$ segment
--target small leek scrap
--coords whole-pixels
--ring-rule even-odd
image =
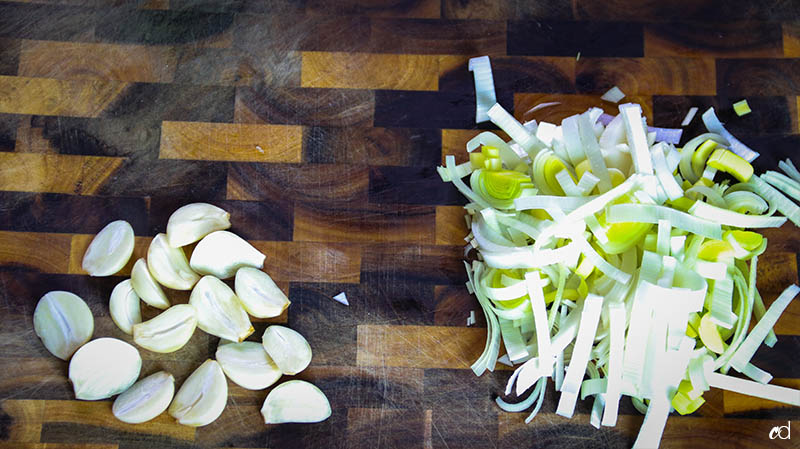
[[[772,328],[793,299],[800,293],[800,288],[792,284],[767,309],[756,287],[758,257],[766,250],[767,238],[746,228],[777,227],[789,220],[800,225],[800,209],[787,195],[800,201],[800,174],[790,159],[779,163],[783,173],[755,174],[750,162],[759,155],[726,131],[711,108],[702,117],[709,131],[676,148],[681,135],[648,128],[639,104],[619,104],[619,116],[607,116],[595,108],[553,124],[523,125],[497,103],[488,107],[488,117],[514,140],[508,143],[488,131],[468,142],[469,162],[458,165],[450,154],[437,172],[467,197],[468,248],[477,249],[477,259],[466,263],[468,292],[475,295],[487,322],[485,349],[471,367],[477,376],[494,369],[498,362],[515,367],[504,394],[529,395],[516,403],[497,398],[499,408],[513,413],[532,409],[526,423],[540,411],[550,377],[560,393],[556,414],[572,417],[577,400],[594,396],[590,422],[595,427],[616,425],[621,396],[629,396],[645,417],[634,447],[658,447],[671,409],[687,415],[704,405],[704,393],[713,387],[800,406],[799,390],[769,385],[772,376],[750,362],[761,343],[771,347],[778,341]],[[714,181],[719,172],[728,172],[736,181]],[[728,376],[731,369],[753,380]],[[697,108],[692,108],[683,123],[687,125]],[[472,312],[466,325],[475,323]]]

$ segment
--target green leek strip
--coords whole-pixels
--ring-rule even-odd
[[[757,367],[751,363],[748,363],[742,373],[749,377],[755,381],[762,384],[766,384],[770,382],[773,378],[771,374]]]
[[[484,295],[480,285],[475,283],[475,278],[480,278],[482,271],[482,264],[476,261],[473,265],[472,269],[465,263],[468,267],[467,271],[469,279],[473,286],[477,298],[486,318],[487,326],[487,336],[485,349],[479,358],[471,367],[474,373],[478,376],[482,375],[486,370],[493,371],[499,354],[500,340],[500,335],[499,324],[497,319],[488,300]]]
[[[564,293],[566,283],[567,275],[569,272],[565,265],[561,264],[558,264],[559,268],[559,278],[555,296],[551,306],[548,318],[548,327],[549,331],[552,331],[555,323],[556,314],[558,313]]]
[[[758,175],[754,175],[748,182],[755,190],[755,192],[764,198],[769,204],[780,212],[796,225],[800,226],[800,208],[779,191],[763,180]]]
[[[481,206],[481,208],[490,208],[491,206],[486,200],[471,190],[460,178],[455,168],[455,159],[453,155],[447,155],[445,159],[446,161],[446,169],[449,174],[451,181],[461,193],[471,201]]]
[[[540,368],[548,373],[552,372],[552,363],[554,360],[550,345],[550,336],[547,313],[545,303],[544,295],[542,287],[544,283],[537,271],[525,273],[525,282],[530,300],[535,326],[538,355],[541,367]]]
[[[699,201],[701,195],[705,197],[711,205],[721,208],[729,208],[726,201],[723,196],[719,194],[716,190],[704,185],[698,184],[685,191],[686,196]]]
[[[573,166],[576,166],[586,158],[580,136],[579,125],[579,115],[573,115],[562,120],[561,125],[564,143],[569,160]]]
[[[711,362],[711,357],[706,354],[702,354],[693,358],[689,363],[688,372],[689,377],[693,390],[688,393],[688,395],[691,400],[695,400],[701,396],[704,392],[709,390],[710,388],[706,379],[704,366],[707,361]]]
[[[538,382],[537,386],[541,385],[535,407],[529,415],[525,420],[526,425],[533,420],[540,410],[544,401],[544,395],[545,397],[547,378],[543,377]]]
[[[706,377],[710,386],[724,390],[730,391],[796,406],[800,406],[800,390],[793,389],[775,385],[767,385],[757,382],[738,378],[713,372],[707,372]]]
[[[561,394],[557,408],[556,414],[569,418],[573,415],[581,382],[585,373],[598,323],[604,298],[590,293],[585,299],[579,327],[570,363],[561,388]]]
[[[637,104],[629,103],[618,106],[625,127],[628,144],[630,147],[633,164],[636,173],[645,174],[653,174],[653,167],[648,144],[646,130],[642,121],[642,112],[641,107]]]
[[[608,302],[608,308],[610,317],[610,344],[607,377],[606,403],[601,425],[612,426],[616,425],[618,414],[619,402],[621,394],[621,383],[622,379],[626,312],[624,304],[620,302]]]
[[[711,301],[711,321],[717,325],[726,329],[732,329],[738,318],[732,311],[734,283],[733,278],[725,278],[714,281],[714,286],[710,293]]]
[[[694,175],[698,178],[702,177],[703,172],[708,160],[712,153],[718,147],[716,142],[709,139],[702,143],[693,154],[691,160],[691,165]]]
[[[607,378],[591,378],[585,380],[581,383],[580,390],[580,399],[585,400],[589,396],[597,395],[601,394],[605,394],[607,390]]]
[[[669,221],[670,220],[660,219],[658,220],[657,243],[656,245],[657,249],[657,253],[663,256],[668,256],[670,251],[670,237],[671,225]]]
[[[683,190],[675,179],[672,174],[672,170],[669,169],[664,153],[665,144],[659,143],[652,147],[650,152],[655,170],[656,175],[667,196],[671,200],[675,200],[683,196]]]
[[[499,407],[499,408],[507,412],[516,413],[521,412],[527,409],[533,405],[537,400],[541,389],[538,382],[532,393],[524,400],[518,403],[509,403],[498,397],[494,400]]]
[[[711,155],[707,162],[707,165],[718,170],[727,172],[733,176],[738,180],[742,182],[747,182],[753,174],[754,170],[751,164],[745,159],[731,151],[723,149],[716,149]]]
[[[751,259],[749,278],[749,282],[744,279],[744,275],[738,269],[734,271],[733,276],[736,289],[740,299],[737,316],[739,317],[730,345],[725,350],[714,362],[714,369],[720,369],[723,373],[727,372],[732,357],[745,338],[749,327],[752,310],[753,296],[750,296],[755,287],[756,269],[758,257]]]
[[[663,206],[647,204],[615,204],[608,208],[606,214],[606,222],[611,223],[634,222],[656,224],[660,218],[669,220],[672,226],[707,238],[722,239],[722,232],[720,224]]]
[[[781,294],[771,305],[764,316],[758,322],[736,351],[730,360],[730,366],[741,373],[765,338],[768,332],[775,324],[780,316],[795,296],[800,295],[800,288],[796,285],[791,285],[784,290]]]
[[[788,158],[784,161],[779,161],[779,166],[790,178],[799,183],[800,183],[800,173],[791,160]]]
[[[545,147],[544,143],[542,142],[532,134],[520,123],[499,104],[496,103],[489,109],[487,113],[491,121],[506,133],[529,154],[531,158],[535,157],[536,153]]]
[[[512,321],[501,318],[498,318],[503,342],[507,352],[509,359],[513,362],[529,355],[527,350],[525,341],[522,336],[519,328],[515,327]]]
[[[456,165],[455,168],[456,178],[460,179],[472,173],[473,169],[469,161],[461,164]],[[452,180],[451,174],[447,168],[439,166],[437,170],[443,182],[451,182]]]
[[[699,180],[699,175],[696,175],[692,167],[692,158],[699,145],[710,139],[711,140],[719,144],[728,145],[727,140],[719,134],[711,133],[704,133],[688,141],[681,150],[681,158],[679,165],[680,174],[688,181],[693,184]]]
[[[494,133],[486,131],[479,134],[467,142],[466,147],[467,152],[471,152],[478,148],[482,145],[497,148],[499,152],[502,161],[508,168],[512,168],[518,165],[521,161],[520,156],[502,139]]]
[[[590,165],[592,173],[599,178],[598,187],[600,193],[604,193],[612,189],[612,187],[610,175],[593,129],[593,123],[589,116],[589,110],[579,116],[578,120],[580,137],[584,152]]]
[[[697,217],[718,223],[724,225],[745,228],[754,228],[779,227],[786,222],[786,217],[774,217],[747,215],[713,206],[701,201],[696,201],[693,206],[689,209],[689,213]],[[716,238],[721,239],[721,236]]]
[[[576,236],[575,243],[579,245],[581,251],[588,260],[599,270],[604,274],[618,282],[622,283],[626,283],[630,281],[631,277],[631,273],[626,273],[609,263],[595,251],[585,238]]]
[[[761,320],[765,313],[766,313],[766,309],[762,298],[760,294],[756,288],[754,298],[754,314],[757,320]],[[777,337],[773,329],[770,330],[765,338],[764,344],[771,348],[777,343]]]
[[[752,214],[763,214],[767,211],[769,206],[765,200],[759,196],[749,191],[734,191],[736,192],[726,193],[723,197],[724,201],[728,209],[742,213],[745,212]]]
[[[780,173],[773,171],[768,171],[760,177],[772,185],[797,201],[800,201],[800,183]]]
[[[586,170],[581,176],[577,186],[580,191],[582,196],[586,196],[596,187],[599,182],[599,178],[590,172]]]

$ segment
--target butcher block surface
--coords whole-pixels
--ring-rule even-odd
[[[676,128],[689,108],[714,106],[732,133],[761,153],[756,170],[776,169],[778,159],[789,157],[799,164],[800,4],[791,1],[491,0],[204,1],[200,0],[37,0],[0,3],[0,449],[273,448],[630,448],[643,418],[624,397],[618,426],[596,430],[589,425],[590,400],[580,402],[571,421],[554,414],[558,396],[550,386],[540,416],[525,425],[525,414],[502,413],[494,403],[512,372],[503,367],[477,378],[468,367],[484,349],[485,319],[465,287],[463,199],[451,185],[442,183],[435,169],[447,153],[465,161],[464,143],[476,134],[474,85],[466,64],[471,56],[490,55],[499,102],[521,120],[557,121],[596,105],[613,114],[617,106],[599,99],[614,84],[642,106],[651,125]],[[197,429],[176,424],[166,413],[144,425],[123,424],[111,415],[111,401],[76,401],[67,377],[67,363],[50,355],[33,332],[32,313],[39,298],[50,290],[68,290],[86,299],[95,317],[95,337],[110,336],[133,342],[109,318],[108,297],[177,207],[193,202],[209,202],[230,211],[234,230],[267,255],[265,267],[293,303],[279,318],[254,321],[256,342],[269,323],[282,323],[304,334],[314,350],[310,367],[295,377],[315,383],[329,397],[333,415],[320,424],[265,425],[259,411],[267,392],[245,390],[230,382],[228,404],[218,421]],[[715,389],[704,395],[707,402],[694,416],[670,416],[661,448],[800,447],[800,409]],[[93,235],[109,221],[127,219],[137,236],[133,261],[115,277],[91,278],[81,270],[81,259]],[[798,282],[799,229],[789,224],[766,232],[770,246],[758,263],[758,286],[768,304],[789,284]],[[775,384],[800,388],[800,302],[794,301],[777,324],[778,344],[757,351],[753,364],[773,374]],[[144,375],[167,369],[179,384],[217,349],[218,339],[198,330],[184,349],[165,355],[141,349]],[[731,104],[746,97],[754,113],[736,118]],[[791,439],[769,439],[772,427],[789,425]],[[690,137],[705,131],[699,116],[684,131]],[[188,292],[168,291],[174,303],[188,301]],[[555,107],[529,112],[542,102],[560,102]],[[471,310],[477,311],[477,326],[465,326]],[[345,291],[349,308],[331,299]],[[146,319],[157,312],[143,305]]]

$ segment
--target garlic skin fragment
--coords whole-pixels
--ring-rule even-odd
[[[112,291],[109,303],[109,308],[111,317],[114,322],[121,330],[127,334],[132,334],[133,325],[137,324],[142,322],[140,303],[140,299],[132,287],[131,280],[127,279],[119,283]]]
[[[218,362],[214,360],[208,359],[201,365],[185,380],[168,409],[168,413],[177,420],[179,424],[195,427],[204,426],[216,420],[221,414],[227,403],[228,388],[225,376]]]
[[[195,242],[212,232],[230,228],[230,214],[219,207],[206,203],[192,203],[181,207],[174,212],[169,218],[167,226],[167,239],[171,247],[178,248]]]
[[[163,310],[170,306],[170,302],[162,288],[153,277],[148,268],[147,262],[144,258],[140,258],[134,265],[131,274],[131,283],[134,290],[141,299],[150,306]]]
[[[277,325],[271,325],[265,331],[262,337],[262,344],[269,355],[284,374],[293,375],[299,373],[309,365],[312,358],[312,353],[310,345],[304,337],[299,333],[289,328]]]
[[[133,424],[139,424],[150,420],[158,416],[167,409],[174,396],[174,378],[171,374],[164,371],[160,371],[140,380],[127,390],[118,396],[114,402],[112,408],[113,415],[122,422]]]
[[[82,268],[91,276],[110,276],[121,270],[129,261],[134,249],[134,231],[130,224],[123,220],[117,220],[106,225],[94,238],[87,249],[82,262]]]
[[[268,274],[258,269],[250,267],[243,267],[236,272],[235,281],[235,291],[246,311],[251,315],[258,318],[270,318],[279,316],[290,304],[289,300]]]
[[[312,423],[324,421],[332,414],[330,404],[324,393],[316,386],[308,382],[300,380],[290,380],[277,386],[270,391],[262,407],[261,412],[266,424],[295,423]]]
[[[99,338],[84,345],[73,356],[69,365],[69,378],[73,385],[76,398],[83,400],[96,400],[105,399],[125,391],[137,380],[141,370],[142,360],[137,349],[124,341],[112,338]]]
[[[195,307],[199,329],[211,334],[232,341],[241,342],[255,331],[246,312],[233,290],[220,280],[212,276],[204,276],[195,286],[190,296],[189,304]]]
[[[183,347],[190,339],[197,325],[196,313],[194,307],[188,304],[178,304],[170,308],[151,319],[133,326],[133,336],[135,343],[146,349],[160,353],[171,353]]]
[[[34,327],[35,332],[49,352],[63,360],[69,360],[73,353],[91,338],[94,328],[93,314],[83,299],[72,293],[64,291],[52,291],[45,294],[38,302],[33,315]]]
[[[232,232],[226,231],[215,231],[203,238],[197,245],[192,254],[190,264],[191,268],[202,275],[212,275],[220,279],[232,278],[238,269],[248,266],[258,268],[263,267],[265,256],[246,241]]]
[[[152,241],[148,249],[147,258],[147,264],[150,272],[157,282],[166,287],[177,290],[190,290],[195,284],[199,280],[200,276],[191,269],[185,254],[181,248],[173,248],[168,244],[166,234],[159,233]]]
[[[257,342],[245,341],[240,343],[223,344],[218,347],[216,353],[216,358],[228,378],[243,388],[251,390],[262,390],[274,384],[282,376],[282,372],[266,352],[262,345]]]

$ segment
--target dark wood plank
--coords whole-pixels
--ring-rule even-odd
[[[425,167],[437,164],[439,159],[437,150],[441,145],[441,134],[438,130],[421,128],[399,128],[321,127],[315,126],[306,129],[303,142],[304,162],[314,164],[328,163],[333,164],[411,166],[414,167]]]
[[[239,87],[236,91],[235,122],[240,123],[264,123],[310,125],[338,127],[346,126],[371,127],[375,107],[374,92],[369,90],[305,88],[300,89],[286,88],[275,88],[260,84],[254,87]]]
[[[99,41],[108,42],[115,42],[138,43],[155,45],[192,43],[220,35],[233,25],[234,14],[205,12],[196,10],[135,10],[123,8],[108,9],[106,15],[99,21],[95,31],[95,36]],[[119,26],[123,23],[127,26]]]
[[[7,75],[12,76],[18,73],[20,46],[21,41],[16,39],[0,38],[0,75]]]
[[[584,58],[577,62],[576,82],[577,90],[582,93],[603,93],[615,85],[628,95],[656,94],[711,95],[716,94],[715,64],[713,60],[681,57],[665,58]]]
[[[369,201],[374,203],[397,204],[457,205],[462,205],[467,203],[452,184],[444,184],[435,167],[413,168],[406,168],[386,166],[369,168]]]
[[[506,54],[506,23],[501,21],[471,20],[386,19],[372,19],[371,24],[369,42],[371,50],[386,53],[433,54],[478,55],[488,54],[492,56]]]
[[[353,0],[339,1],[334,4],[320,0],[305,0],[305,10],[307,14],[330,15],[352,15],[372,17],[388,17],[407,18],[436,19],[440,17],[441,10],[440,1],[436,0],[396,0],[392,1],[366,0]]]
[[[20,116],[11,114],[0,114],[0,151],[6,152],[10,152],[15,150],[17,131],[20,120]]]
[[[362,281],[395,283],[399,278],[407,282],[428,282],[436,284],[463,284],[467,280],[462,261],[463,251],[461,246],[450,246],[438,245],[437,246],[400,244],[367,245],[363,255],[361,277]]]
[[[343,51],[354,52],[369,48],[370,18],[362,16],[342,16],[294,13],[282,14],[237,14],[233,25],[234,39],[233,46],[239,48],[252,48],[255,44],[272,50],[333,51]]]
[[[134,117],[139,120],[163,120],[217,122],[233,122],[234,116],[234,105],[235,91],[233,87],[223,86],[198,86],[171,84],[145,83],[131,83],[103,113],[103,117],[115,118]]]
[[[294,201],[313,204],[324,203],[331,201],[346,202],[364,202],[368,197],[369,172],[367,167],[353,165],[313,164],[276,164],[230,163],[228,175],[228,199],[271,201],[281,204]]]
[[[383,127],[443,128],[456,128],[471,129],[475,127],[474,93],[456,92],[388,91],[375,91],[375,103],[374,126]],[[502,103],[506,108],[512,107],[507,100]]]
[[[590,0],[577,0],[574,7],[576,18],[583,20],[633,20],[649,22],[669,22],[706,21],[714,23],[720,23],[745,20],[778,22],[783,21],[793,21],[800,18],[800,13],[792,2],[787,2],[780,0],[768,0],[763,2],[755,3],[745,0],[736,0],[727,2],[724,9],[719,7],[719,3],[713,0],[682,0],[669,2],[626,0],[615,0],[601,4]]]
[[[265,83],[271,86],[296,87],[300,86],[300,74],[301,62],[299,54],[287,51],[276,51],[275,49],[249,46],[230,48],[198,47],[182,48],[179,52],[175,74],[175,82],[182,84],[238,86],[250,86]]]
[[[374,205],[330,204],[311,207],[299,206],[295,207],[294,226],[294,241],[363,242],[403,242],[434,243],[435,212],[433,207],[420,206]]]
[[[94,9],[56,5],[9,3],[5,2],[0,5],[0,37],[11,37],[21,39],[45,39],[71,41],[83,41],[92,40],[94,29],[99,21]]]
[[[442,4],[442,17],[450,19],[476,19],[493,20],[516,19],[530,20],[537,19],[572,19],[571,2],[564,0],[559,0],[542,3],[538,2],[530,2],[522,0],[503,0],[499,1],[479,0],[464,1],[460,0],[444,0]]]
[[[797,95],[800,91],[800,59],[718,59],[716,63],[717,83],[719,87],[719,94],[731,96],[736,95],[756,95],[760,96],[781,95]]]
[[[782,29],[779,23],[751,22],[714,23],[707,21],[646,25],[644,29],[644,55],[648,57],[674,56],[750,58],[755,57],[778,58],[783,57]]]
[[[491,63],[496,94],[500,95],[503,99],[508,98],[510,93],[533,92],[541,92],[566,93],[575,91],[575,68],[576,62],[574,57],[492,57]],[[473,73],[468,70],[468,57],[449,56],[440,58],[440,68],[439,91],[447,91],[462,92],[467,95],[474,91]]]
[[[514,55],[568,56],[575,57],[580,53],[581,57],[613,56],[622,57],[643,57],[643,28],[641,24],[626,22],[606,22],[538,21],[534,22],[522,21],[510,21],[508,27],[508,53]]]

